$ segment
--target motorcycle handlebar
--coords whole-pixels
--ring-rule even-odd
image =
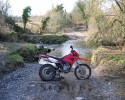
[[[73,50],[73,46],[71,44],[70,48]]]
[[[47,52],[48,53],[49,53],[53,50],[56,50],[53,48],[49,48]],[[73,50],[73,46],[71,44],[70,49],[71,47],[71,52]]]
[[[49,53],[54,50],[56,49],[54,48],[49,48],[47,52],[48,53]]]
[[[51,49],[47,49],[49,50],[46,52],[50,53],[51,51]]]

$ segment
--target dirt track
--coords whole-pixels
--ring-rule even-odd
[[[85,38],[83,37],[89,36],[91,35],[86,32],[80,33],[82,32],[72,32],[70,33],[65,33],[63,34],[67,35],[72,39]]]
[[[0,82],[0,100],[80,100],[78,97],[82,98],[81,100],[122,100],[124,99],[115,96],[114,94],[115,88],[110,83],[105,81],[98,76],[98,77],[94,75],[94,72],[89,80],[77,80],[72,72],[64,75],[65,79],[59,81],[43,82],[39,77],[38,72],[40,67],[41,66],[36,63],[30,64],[27,63],[25,68],[21,68],[14,72],[4,76],[5,77],[1,77]]]

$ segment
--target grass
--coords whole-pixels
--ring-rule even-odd
[[[9,58],[10,62],[15,63],[22,62],[23,64],[24,61],[22,56],[21,56],[17,53],[13,53],[9,55]]]
[[[101,48],[96,49],[96,50],[93,54],[91,63],[96,67],[97,67],[102,70],[101,74],[106,76],[107,77],[123,77],[121,76],[125,75],[125,57],[124,52],[119,51],[106,48],[103,47]]]
[[[125,65],[125,60],[119,60],[119,62],[117,63],[124,65]]]
[[[117,61],[121,60],[122,58],[122,56],[118,55],[112,55],[110,58],[110,60]]]
[[[36,56],[38,52],[39,52],[37,47],[33,44],[29,44],[25,43],[26,44],[20,44],[16,43],[4,42],[6,43],[2,43],[1,45],[2,51],[1,49],[0,53],[5,55],[1,55],[1,59],[0,60],[1,60],[0,65],[0,75],[4,75],[5,74],[13,71],[20,67],[23,67],[24,65],[24,61],[26,61],[33,62],[35,58],[35,54]],[[47,52],[44,50],[44,46],[43,48],[40,48],[41,53],[42,52]],[[6,52],[3,52],[3,50],[5,51],[6,49]],[[3,62],[5,63],[2,63]]]
[[[116,61],[118,61],[116,62],[120,65],[125,65],[125,59],[124,55],[112,55],[109,59],[109,60]]]
[[[27,52],[32,51],[36,51],[37,49],[37,47],[33,44],[25,44],[27,45],[23,46],[23,50]]]

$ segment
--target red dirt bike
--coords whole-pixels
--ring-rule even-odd
[[[88,79],[91,75],[91,69],[88,65],[83,63],[81,64],[77,61],[80,60],[87,61],[87,59],[85,58],[80,58],[78,53],[74,50],[73,51],[73,46],[70,46],[71,50],[71,53],[61,58],[58,58],[53,56],[47,55],[39,55],[40,59],[39,60],[39,64],[41,64],[44,62],[42,61],[47,61],[48,63],[42,65],[39,70],[39,74],[40,78],[44,81],[50,81],[54,79],[57,74],[60,78],[60,73],[65,73],[72,72],[73,69],[72,66],[76,61],[76,66],[74,70],[74,73],[77,79],[82,79],[80,80]],[[48,51],[51,52],[51,50]]]

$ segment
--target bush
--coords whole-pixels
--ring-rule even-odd
[[[33,44],[28,44],[24,46],[18,50],[17,51],[24,59],[26,61],[33,61],[34,59],[34,57],[37,51],[37,47]]]
[[[24,46],[18,50],[17,51],[24,59],[24,61],[29,62],[33,62],[38,60],[38,55],[41,54],[46,54],[48,51],[48,49],[43,47],[42,45],[40,48],[35,47],[37,46],[33,44],[28,44]]]
[[[8,34],[0,33],[0,41],[9,42],[7,41],[16,42],[18,41],[18,34],[16,32],[12,32]]]
[[[44,36],[39,40],[43,43],[46,44],[60,44],[68,40],[68,37],[65,35],[46,35]]]
[[[9,34],[0,33],[0,41],[7,41],[8,40],[8,36]]]
[[[11,32],[9,35],[8,40],[13,42],[17,42],[18,40],[18,34],[15,32]]]
[[[29,62],[39,61],[38,60],[39,57],[37,56],[40,54],[46,54],[48,51],[48,49],[43,47],[44,46],[40,46],[38,49],[34,44],[28,44],[19,49],[15,51],[14,51],[8,55],[5,56],[3,61],[0,62],[0,75],[1,75],[11,72],[15,70],[19,67],[23,67],[24,65],[24,61]]]
[[[7,55],[4,60],[4,65],[0,66],[0,75],[2,75],[10,72],[15,70],[20,67],[23,67],[24,65],[24,61],[22,56],[21,56],[17,53],[12,53],[8,55]]]
[[[33,44],[28,44],[24,46],[23,49],[24,51],[28,52],[32,51],[36,51],[37,49],[37,47]]]
[[[114,52],[113,49],[103,48],[105,47],[101,47],[97,49],[93,54],[91,64],[92,62],[92,65],[96,66],[96,69],[101,70],[100,74],[105,76],[108,77],[117,77],[125,75],[125,56],[123,51],[123,53],[121,52],[119,53],[115,48]]]
[[[25,30],[21,27],[15,24],[13,27],[13,30],[20,33],[25,33]]]
[[[125,45],[125,41],[124,36],[120,35],[123,37],[118,37],[114,38],[116,37],[112,37],[109,35],[106,36],[108,37],[102,36],[98,33],[94,34],[92,37],[91,35],[87,41],[88,45],[95,46],[124,46]]]
[[[19,63],[24,61],[22,56],[21,56],[18,54],[10,54],[9,57],[10,62],[14,63],[15,64]]]
[[[22,42],[26,41],[27,43],[28,35],[26,34],[18,34],[18,37],[19,41],[24,41]]]
[[[29,35],[25,35],[21,36],[20,34],[19,39],[23,40],[27,42],[34,43],[40,43],[41,42],[45,44],[60,44],[68,40],[68,37],[65,35],[41,35],[43,36],[39,35],[41,36],[37,35],[33,36],[35,35],[31,35],[27,36]]]

